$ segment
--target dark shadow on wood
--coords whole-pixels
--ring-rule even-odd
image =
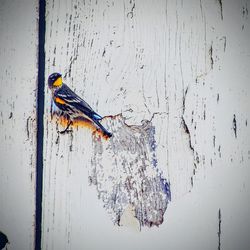
[[[38,46],[38,65],[37,98],[37,137],[36,172],[36,201],[35,224],[35,250],[41,250],[41,238],[42,216],[42,205],[43,173],[43,148],[44,126],[43,122],[44,114],[44,104],[45,70],[45,51],[44,47],[45,43],[45,24],[46,26],[45,16],[46,0],[39,0],[39,15]]]

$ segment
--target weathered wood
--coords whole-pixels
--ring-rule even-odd
[[[231,234],[239,247],[249,243],[248,238],[237,235],[238,228],[244,231],[249,222],[249,185],[246,180],[249,175],[249,145],[244,139],[249,135],[247,106],[249,102],[249,88],[246,83],[249,76],[246,65],[249,65],[249,44],[244,41],[249,35],[249,26],[247,2],[198,1],[63,1],[58,0],[47,3],[46,60],[46,76],[56,71],[64,73],[64,81],[81,96],[100,114],[106,116],[101,122],[115,135],[107,141],[88,124],[78,123],[72,126],[72,133],[58,134],[63,127],[59,117],[52,118],[51,95],[46,87],[44,170],[43,249],[73,249],[90,248],[127,249],[131,247],[142,249],[179,248],[215,249],[232,245]],[[142,229],[140,234],[131,234],[131,226]],[[246,220],[243,224],[234,211],[239,211]],[[234,196],[235,204],[226,196],[230,193]],[[231,223],[238,226],[236,230],[233,226],[224,228]],[[156,229],[144,226],[161,225]],[[170,196],[168,187],[169,182],[172,202],[169,203]],[[232,15],[237,24],[230,23]],[[125,229],[129,223],[130,229]],[[117,225],[124,226],[118,229]]]
[[[7,245],[8,249],[34,249],[35,215],[35,187],[36,139],[36,98],[37,76],[37,38],[38,34],[37,25],[38,12],[37,14],[38,1],[25,0],[27,1],[1,1],[0,12],[0,101],[0,139],[1,143],[0,148],[0,231],[6,235],[9,241]]]

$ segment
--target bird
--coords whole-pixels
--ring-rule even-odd
[[[96,124],[101,130],[105,136],[112,137],[112,133],[111,133],[104,128],[100,122],[103,118],[92,109],[89,104],[80,97],[63,82],[61,73],[51,73],[48,78],[48,86],[52,93],[52,97],[55,104],[69,119],[69,122],[66,129],[60,133],[64,133],[67,131],[73,120],[80,117],[88,120]]]

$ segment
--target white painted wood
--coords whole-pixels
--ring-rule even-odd
[[[0,112],[0,219],[0,231],[7,235],[9,242],[8,249],[34,249],[35,215],[35,186],[36,138],[36,99],[37,77],[37,46],[38,42],[37,21],[38,15],[37,10],[39,2],[26,0],[27,1],[1,1],[0,8]]]
[[[57,133],[64,128],[55,116],[51,120],[51,95],[46,87],[44,170],[43,231],[43,249],[187,249],[248,249],[250,244],[248,237],[249,222],[250,187],[248,181],[250,173],[249,143],[246,139],[249,135],[249,78],[249,33],[248,2],[244,1],[104,1],[57,1],[47,3],[46,36],[46,77],[57,70],[64,75],[64,81],[90,104],[101,115],[108,115],[102,122],[114,135],[109,141],[92,134],[93,129],[73,126],[73,132],[62,135]],[[145,175],[155,179],[149,183],[158,183],[159,175],[169,181],[172,199],[164,215],[164,222],[158,227],[139,226],[140,221],[136,215],[138,199],[157,214],[157,206],[147,203],[153,199],[149,190],[146,198],[131,199],[121,210],[120,227],[117,226],[117,206],[110,206],[110,196],[118,186],[125,201],[130,193],[125,190],[126,177],[131,178],[137,192],[144,179],[139,173],[140,165],[145,167]],[[156,149],[151,151],[150,132],[154,128]],[[164,194],[157,201],[164,203]],[[153,168],[155,158],[158,166]]]

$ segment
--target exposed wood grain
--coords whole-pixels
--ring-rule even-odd
[[[221,224],[220,247],[231,245],[229,235],[237,232],[232,228],[225,230],[224,225],[237,222],[237,217],[234,213],[235,206],[226,197],[234,179],[236,188],[231,192],[241,207],[237,209],[247,218],[249,186],[246,182],[249,171],[249,144],[244,140],[249,134],[248,120],[249,88],[246,83],[249,76],[246,65],[249,65],[249,44],[245,42],[249,34],[249,21],[247,17],[247,2],[200,1],[65,1],[56,0],[47,4],[46,63],[46,76],[55,71],[63,73],[65,82],[81,96],[99,113],[106,116],[102,122],[115,135],[109,140],[105,140],[92,126],[79,124],[72,126],[72,132],[62,135],[57,132],[63,128],[59,118],[51,118],[51,96],[46,88],[44,175],[43,240],[43,249],[78,249],[83,247],[97,249],[103,246],[113,250],[118,246],[155,249],[164,247],[209,249],[218,247],[218,209],[223,215]],[[157,230],[144,228],[140,234],[135,236],[116,228],[111,221],[116,225],[132,224],[139,227],[162,224]],[[162,179],[169,184],[172,200],[169,205],[169,197],[160,184]],[[143,185],[147,181],[145,196],[142,195]],[[182,241],[178,241],[177,232],[181,232]],[[232,23],[230,16],[234,17],[238,24]],[[237,226],[244,230],[246,223]],[[98,237],[98,241],[93,240],[91,235]],[[243,184],[242,196],[238,196]],[[126,241],[128,234],[132,242]],[[155,147],[152,151],[152,141]]]
[[[38,15],[37,11],[38,5],[38,1],[30,1],[1,1],[0,10],[0,88],[0,151],[0,231],[8,237],[9,243],[7,245],[8,249],[34,249],[35,197],[35,180],[36,144],[36,89],[37,83],[36,79],[37,73],[37,19]]]

